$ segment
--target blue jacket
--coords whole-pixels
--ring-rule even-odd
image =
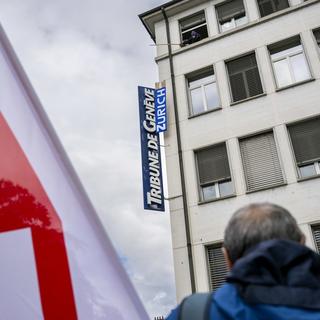
[[[236,262],[227,278],[227,282],[211,296],[210,320],[320,320],[320,256],[306,247],[292,241],[278,240],[269,240],[261,243],[252,249]],[[179,305],[169,316],[166,320],[177,320],[179,313]]]

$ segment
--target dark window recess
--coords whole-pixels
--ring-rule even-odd
[[[269,15],[273,13],[284,9],[289,7],[289,4],[287,0],[258,0],[259,9],[261,17],[263,17]]]
[[[208,37],[208,33],[205,15],[204,11],[196,14],[184,19],[180,21],[180,25],[181,35],[182,46],[194,43]]]
[[[315,38],[319,47],[320,47],[320,29],[316,30],[315,29],[314,34]]]
[[[311,120],[306,121],[295,124],[288,127],[293,147],[296,160],[298,166],[306,164],[315,162],[320,160],[320,118],[316,118]]]
[[[251,54],[231,61],[227,63],[227,67],[229,76],[231,89],[232,93],[232,97],[234,102],[238,101],[261,94],[263,91],[256,60],[255,54]]]
[[[312,226],[312,231],[317,252],[320,253],[320,225],[316,225]]]
[[[221,245],[215,245],[213,246],[208,246],[207,249],[207,258],[208,264],[209,278],[210,286],[211,290],[216,291],[225,281],[228,270],[227,271],[227,266],[222,250]]]

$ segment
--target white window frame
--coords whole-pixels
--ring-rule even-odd
[[[200,181],[199,184],[201,192],[201,201],[208,201],[221,198],[220,188],[220,184],[227,182],[231,182],[232,185],[232,178],[230,175],[230,178],[228,178],[210,183],[200,184]],[[205,199],[204,196],[203,188],[210,187],[214,185],[216,197],[215,198]],[[234,189],[233,192],[229,194],[232,195],[234,194]],[[222,197],[228,197],[229,195]]]
[[[187,79],[188,84],[188,92],[190,104],[190,114],[192,115],[196,115],[207,112],[207,111],[214,110],[220,108],[220,106],[218,102],[218,106],[209,106],[208,103],[205,91],[205,88],[207,85],[214,84],[216,85],[217,93],[219,102],[220,102],[220,100],[216,78],[214,71],[213,70],[212,74],[203,77],[203,78],[207,78],[211,77],[211,79],[208,79],[202,83],[197,85],[190,85],[190,82],[194,82],[191,80]],[[190,91],[201,88],[201,92],[203,107],[203,111],[196,113],[193,108],[192,95]],[[201,80],[201,79],[202,78],[198,79]]]
[[[304,58],[309,71],[310,76],[309,79],[312,77],[310,67],[306,56],[304,50],[301,40],[300,43],[301,48],[296,48],[293,52],[287,53],[285,53],[276,58],[272,57],[272,54],[270,53],[274,75],[277,86],[277,88],[280,88],[292,85],[296,83],[298,83],[301,81],[296,81],[294,74],[293,68],[291,62],[291,58],[298,55],[302,54]],[[291,81],[289,84],[281,86],[279,85],[277,75],[274,64],[280,61],[282,61],[286,59],[289,70]]]
[[[248,23],[248,19],[247,15],[245,13],[245,16],[240,18],[236,19],[233,17],[230,21],[231,26],[227,28],[223,28],[224,25],[221,25],[219,21],[218,20],[219,28],[221,33],[226,32],[230,30],[232,30]],[[239,22],[241,18],[243,18],[245,17],[247,18],[246,21],[244,21],[240,23]]]
[[[306,163],[308,164],[297,165],[297,166],[299,170],[299,177],[302,179],[306,178],[320,175],[320,165],[319,161],[313,161],[315,162]],[[315,169],[316,174],[314,175],[306,176],[302,176],[301,171],[301,167],[307,166],[311,166],[309,165],[313,165]]]

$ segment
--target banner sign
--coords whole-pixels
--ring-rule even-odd
[[[140,86],[138,87],[139,99],[140,129],[141,141],[142,168],[144,201],[144,209],[159,211],[164,211],[164,202],[162,177],[161,160],[160,143],[159,134],[157,131],[155,102],[156,92],[157,90]],[[163,93],[165,96],[165,91],[158,92],[159,102],[163,102]]]
[[[0,276],[0,301],[1,319],[63,320],[96,319],[123,320],[145,320],[150,319],[132,285],[115,250],[49,121],[1,26],[0,27],[0,67],[1,71],[0,112],[0,252],[1,259]],[[151,196],[155,197],[155,191],[151,191]],[[153,184],[158,180],[154,179]]]
[[[155,89],[155,97],[156,123],[156,129],[157,133],[163,132],[167,130],[167,120],[166,99],[166,88],[164,87],[159,89]]]

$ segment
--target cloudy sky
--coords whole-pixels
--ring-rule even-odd
[[[151,87],[157,79],[157,70],[153,59],[155,52],[151,39],[138,19],[137,15],[162,3],[161,0],[118,1],[103,0],[0,0],[0,20],[22,63],[88,193],[134,284],[150,316],[166,314],[175,304],[175,298],[169,218],[169,214],[154,214],[143,210],[140,160],[139,127],[137,97],[137,87],[140,83]]]

